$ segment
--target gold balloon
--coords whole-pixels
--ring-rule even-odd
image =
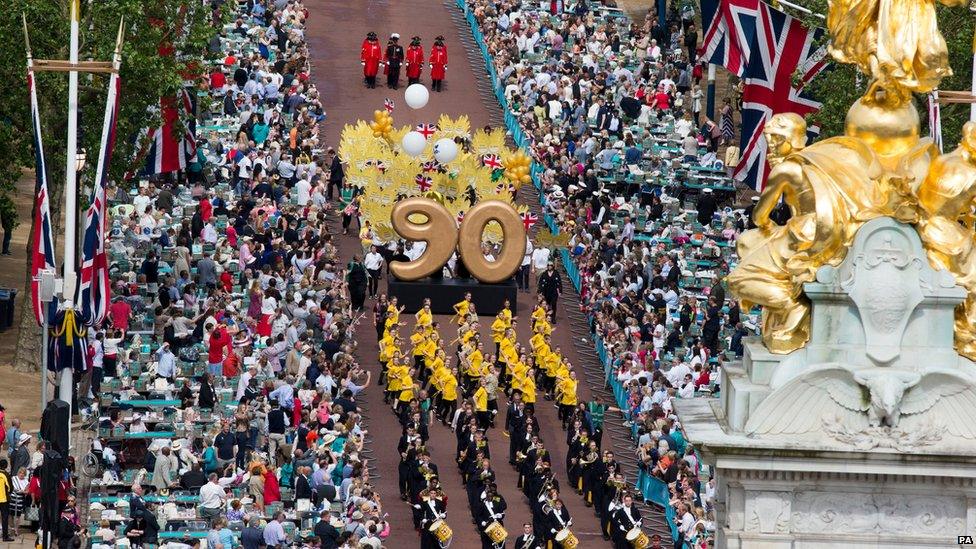
[[[437,191],[427,191],[422,195],[426,198],[433,200],[442,206],[446,206],[446,200],[445,196],[441,193]]]
[[[391,222],[394,229],[401,237],[410,240],[427,242],[424,254],[412,262],[392,261],[389,268],[398,279],[410,281],[424,278],[438,271],[449,260],[457,245],[457,232],[454,216],[443,206],[427,198],[413,197],[399,201],[393,208],[391,215]],[[427,218],[427,223],[415,223],[408,218],[413,214],[424,214]]]
[[[459,231],[460,235],[458,247],[462,261],[472,275],[480,281],[486,283],[496,283],[504,281],[511,277],[520,266],[525,253],[526,239],[524,224],[512,205],[499,200],[483,200],[466,212]],[[502,248],[493,261],[488,261],[484,256],[481,247],[484,229],[490,221],[495,221],[501,226],[503,234]]]

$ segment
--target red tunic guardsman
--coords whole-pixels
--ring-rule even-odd
[[[443,36],[437,36],[431,50],[429,61],[431,70],[432,90],[440,92],[442,89],[442,82],[445,76],[446,68],[448,62],[447,49],[445,45]]]
[[[363,44],[361,58],[366,83],[368,88],[375,88],[376,78],[383,53],[378,41],[375,33],[370,32]]]
[[[412,39],[411,44],[407,47],[405,59],[406,61],[406,75],[408,79],[408,84],[414,84],[419,83],[421,75],[424,58],[424,52],[421,43],[420,37],[414,36]]]

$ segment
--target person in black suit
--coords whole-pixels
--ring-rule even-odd
[[[623,496],[622,505],[615,510],[612,516],[612,535],[615,549],[630,549],[631,545],[627,539],[627,533],[635,527],[639,528],[642,524],[640,511],[633,504],[633,497],[629,492]]]
[[[420,529],[421,537],[420,549],[441,549],[440,545],[436,537],[430,530],[430,526],[438,520],[442,519],[446,520],[446,506],[443,500],[443,495],[439,492],[432,490],[427,497],[422,499],[422,501],[413,506],[421,511]]]
[[[307,499],[311,500],[313,497],[313,491],[308,477],[309,469],[308,467],[300,467],[298,475],[296,476],[295,495],[296,500],[301,499]]]
[[[554,500],[552,507],[546,512],[546,517],[549,527],[549,538],[554,539],[556,534],[563,529],[572,526],[572,520],[568,510],[565,508],[561,499],[558,498]]]
[[[320,540],[322,549],[336,549],[338,546],[338,540],[340,536],[340,532],[330,523],[331,516],[329,511],[326,510],[321,513],[320,520],[314,527],[313,532]]]
[[[332,202],[335,191],[341,188],[344,177],[344,172],[341,161],[333,148],[330,147],[327,152],[327,157],[329,160],[329,174],[327,194],[327,199]]]
[[[524,523],[522,526],[522,534],[517,537],[514,544],[514,549],[543,549],[545,546],[545,542],[534,534],[534,531],[530,523]]]
[[[697,202],[697,220],[707,231],[707,227],[711,222],[713,217],[718,208],[712,189],[704,188]]]
[[[504,549],[504,542],[499,545],[494,544],[487,534],[485,530],[489,525],[496,521],[504,525],[504,518],[507,505],[503,497],[497,491],[497,487],[492,483],[486,485],[485,491],[481,493],[481,497],[473,511],[481,539],[482,543],[482,549]]]
[[[398,33],[393,33],[388,43],[385,58],[388,89],[398,89],[401,66],[404,59],[404,48],[398,43],[399,37]]]
[[[541,274],[538,280],[537,289],[538,293],[542,295],[551,312],[552,319],[552,323],[556,325],[557,303],[558,298],[562,291],[562,284],[561,275],[556,271],[553,263],[549,263],[545,272]]]

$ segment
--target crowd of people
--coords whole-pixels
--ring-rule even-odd
[[[707,544],[715,525],[708,521],[709,498],[700,481],[697,457],[681,436],[671,400],[716,393],[722,363],[743,354],[742,338],[756,332],[755,314],[727,297],[723,280],[734,263],[735,237],[750,224],[752,205],[737,210],[728,171],[736,162],[732,99],[723,100],[718,123],[704,115],[700,84],[703,64],[698,58],[694,8],[673,5],[661,26],[653,9],[642,24],[633,23],[620,13],[586,1],[569,2],[562,11],[517,1],[467,0],[467,10],[473,14],[486,41],[507,107],[515,117],[537,164],[545,210],[560,232],[568,233],[570,258],[578,274],[583,309],[591,321],[592,334],[602,342],[613,380],[624,387],[624,407],[638,438],[638,460],[645,471],[669,484],[678,521],[676,547]],[[724,161],[718,158],[719,145],[727,145]]]
[[[356,396],[371,384],[371,375],[355,361],[352,333],[362,318],[350,302],[360,283],[358,267],[344,264],[334,240],[337,202],[347,191],[335,151],[319,146],[318,127],[326,114],[310,76],[304,26],[310,12],[300,0],[258,0],[237,5],[236,20],[217,29],[209,47],[218,59],[197,86],[216,108],[198,113],[198,153],[186,179],[170,175],[145,177],[129,192],[114,186],[107,192],[114,215],[108,247],[112,263],[112,300],[104,329],[89,331],[91,367],[77,390],[81,402],[92,401],[99,431],[85,465],[97,474],[91,485],[90,517],[73,516],[73,527],[57,530],[57,546],[66,548],[88,537],[95,547],[189,547],[205,536],[209,547],[306,547],[379,548],[390,532],[383,503],[371,484],[367,431]]]
[[[514,546],[520,549],[574,545],[573,520],[563,500],[567,492],[576,492],[600,518],[602,535],[620,548],[630,547],[636,537],[643,535],[641,513],[634,503],[633,480],[625,478],[611,448],[602,448],[605,415],[621,411],[596,399],[586,402],[580,398],[577,374],[572,363],[552,341],[553,313],[541,292],[528,320],[533,336],[527,341],[518,341],[515,318],[507,301],[489,325],[491,342],[481,333],[483,327],[470,294],[454,306],[457,339],[445,343],[427,303],[415,315],[410,330],[395,299],[381,295],[373,311],[386,398],[404,430],[399,443],[401,461],[398,471],[401,498],[416,508],[415,519],[424,549],[438,549],[448,538],[440,537],[440,527],[448,522],[446,496],[441,487],[441,470],[432,461],[426,446],[432,429],[450,426],[457,440],[455,459],[484,549],[494,549],[504,544],[507,503],[498,491],[494,467],[507,453],[507,461],[517,472],[517,485],[532,512],[531,522],[524,523]],[[569,483],[563,491],[552,466],[551,446],[560,442],[543,440],[536,409],[543,401],[555,404],[566,435],[566,467]],[[506,453],[490,447],[488,431],[502,427],[510,440]],[[502,418],[499,402],[503,393],[507,402]]]

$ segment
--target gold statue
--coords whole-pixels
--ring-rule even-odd
[[[830,54],[840,62],[855,64],[862,72],[873,78],[872,88],[878,86],[896,92],[903,100],[908,98],[907,92],[926,93],[937,87],[941,79],[952,74],[948,61],[948,54],[945,41],[937,26],[935,0],[830,0],[827,21],[831,34]],[[969,0],[939,0],[943,5],[954,7],[967,5]]]
[[[962,141],[957,149],[934,160],[926,178],[918,189],[918,200],[921,212],[918,229],[930,263],[935,268],[946,269],[954,275],[957,283],[969,292],[967,300],[956,308],[955,323],[955,340],[957,352],[976,361],[976,271],[976,234],[974,228],[973,208],[976,203],[976,123],[968,122],[963,126]]]
[[[802,284],[814,280],[817,268],[825,264],[839,264],[857,229],[867,219],[875,201],[875,184],[879,171],[873,152],[860,140],[844,137],[832,138],[804,148],[807,124],[799,115],[791,113],[776,114],[766,123],[764,132],[768,145],[767,158],[772,167],[765,189],[753,212],[757,229],[743,233],[738,242],[738,251],[741,261],[728,277],[729,289],[749,306],[756,303],[763,306],[762,337],[769,350],[776,353],[787,353],[802,347],[809,338],[809,302],[802,293]],[[793,215],[785,226],[778,226],[769,217],[782,197]]]

